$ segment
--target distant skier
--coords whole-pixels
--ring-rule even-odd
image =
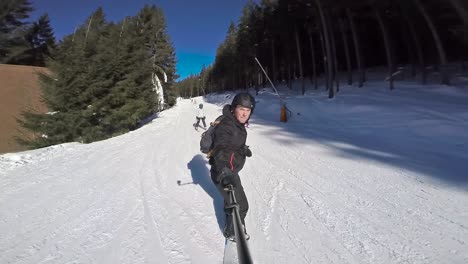
[[[250,238],[246,231],[244,218],[245,219],[249,206],[238,172],[243,168],[246,158],[253,155],[246,143],[247,133],[245,126],[254,110],[255,106],[255,99],[248,93],[239,93],[234,98],[231,105],[225,105],[223,109],[223,118],[217,126],[213,138],[213,150],[209,162],[211,166],[211,177],[224,199],[224,209],[226,217],[226,223],[223,232],[226,239],[234,241],[235,237],[232,216],[232,208],[229,208],[229,195],[225,187],[232,184],[235,189],[235,197],[239,207],[239,212],[244,229],[246,239]]]
[[[206,129],[206,125],[205,118],[206,118],[203,110],[203,104],[201,103],[200,102],[196,117],[197,121],[195,125],[193,126],[197,129],[199,125],[200,121],[201,120],[203,124],[204,129]]]

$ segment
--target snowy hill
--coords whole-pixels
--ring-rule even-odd
[[[462,89],[452,87],[401,85],[394,92],[381,87],[382,83],[371,83],[363,89],[343,87],[336,99],[328,100],[326,92],[309,90],[306,97],[289,93],[285,98],[292,115],[288,123],[279,123],[279,99],[268,90],[261,92],[248,132],[248,141],[253,153],[240,175],[250,204],[246,225],[251,236],[250,247],[254,263],[468,263],[468,93]],[[0,155],[0,263],[221,263],[224,241],[220,228],[223,224],[222,199],[211,182],[206,158],[198,151],[201,132],[194,131],[192,124],[201,98],[197,98],[197,105],[186,99],[179,101],[177,106],[164,112],[150,124],[125,135],[87,145],[70,143],[33,151]],[[222,106],[233,98],[226,94],[206,96],[205,109],[210,122],[220,114]]]

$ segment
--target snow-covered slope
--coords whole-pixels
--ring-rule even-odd
[[[329,100],[324,92],[311,91],[305,96],[290,94],[284,97],[292,114],[289,123],[279,123],[279,99],[267,90],[261,92],[248,132],[248,141],[253,153],[240,173],[250,206],[246,224],[251,237],[250,244],[254,263],[468,263],[468,120],[467,93],[455,88],[404,86],[391,92],[376,83],[362,89],[344,87],[337,98]],[[0,263],[221,263],[224,244],[221,228],[223,224],[222,198],[211,183],[207,161],[199,151],[200,132],[196,132],[192,126],[200,98],[196,103],[183,99],[172,109],[165,111],[151,123],[133,132],[107,140],[86,145],[71,143],[33,151],[0,155]],[[222,105],[233,98],[226,94],[207,96],[204,106],[208,121],[212,121],[220,114]]]

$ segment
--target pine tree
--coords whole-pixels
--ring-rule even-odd
[[[28,0],[2,0],[0,3],[0,62],[6,63],[10,63],[21,58],[24,53],[29,49],[28,44],[24,38],[27,30],[27,22],[23,21],[29,17],[29,13],[33,11],[31,4]]]
[[[41,87],[43,91],[44,101],[51,112],[47,114],[24,113],[23,119],[19,121],[25,129],[34,132],[33,137],[20,139],[21,143],[33,148],[42,147],[65,142],[74,141],[87,143],[115,136],[137,128],[141,121],[160,109],[159,100],[154,88],[155,76],[163,86],[165,100],[169,106],[175,104],[177,94],[172,86],[176,77],[175,68],[175,53],[166,31],[166,27],[162,10],[155,7],[145,6],[136,17],[127,17],[122,21],[114,24],[106,22],[102,8],[98,8],[72,35],[66,36],[60,44],[51,53],[51,58],[46,63],[52,74],[41,76]]]
[[[164,100],[170,107],[176,104],[176,93],[173,88],[174,79],[176,79],[176,60],[175,51],[166,30],[166,24],[163,10],[154,6],[146,6],[139,12],[138,16],[139,22],[142,32],[145,32],[143,40],[150,53],[152,61],[153,72],[163,85],[164,93]]]
[[[51,28],[49,19],[46,13],[39,18],[37,22],[34,22],[28,31],[26,35],[26,39],[30,45],[29,49],[26,53],[29,55],[20,63],[23,64],[39,66],[45,66],[45,62],[47,58],[51,55],[51,50],[55,48],[55,39],[52,28]]]
[[[97,10],[77,31],[75,36],[66,36],[60,45],[52,53],[53,60],[48,61],[47,66],[53,74],[44,74],[40,75],[41,85],[44,101],[50,111],[48,114],[39,114],[27,112],[23,114],[23,119],[19,121],[22,126],[33,133],[33,137],[19,139],[20,143],[32,148],[42,147],[72,141],[87,142],[83,134],[90,126],[85,114],[92,100],[86,97],[86,92],[93,82],[92,75],[96,70],[93,59],[96,54],[95,49],[91,47],[97,44],[97,37],[88,39],[88,49],[86,49],[86,34],[91,18],[101,16],[103,22],[103,16],[102,10]],[[96,32],[93,32],[96,36],[100,35]],[[101,27],[105,23],[101,22]]]

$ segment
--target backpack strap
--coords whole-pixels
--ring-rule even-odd
[[[215,126],[219,124],[221,121],[222,120],[216,120],[210,123],[211,126]]]
[[[214,149],[210,151],[209,151],[206,156],[207,159],[210,159],[213,153]]]
[[[215,126],[217,125],[223,120],[224,116],[225,115],[222,115],[217,118],[216,119],[216,120],[210,123],[211,126]]]
[[[225,117],[222,115],[220,116],[214,121],[210,123],[210,126],[216,127],[223,119]],[[207,159],[210,159],[215,150],[215,148],[214,148],[208,152],[207,155]]]

